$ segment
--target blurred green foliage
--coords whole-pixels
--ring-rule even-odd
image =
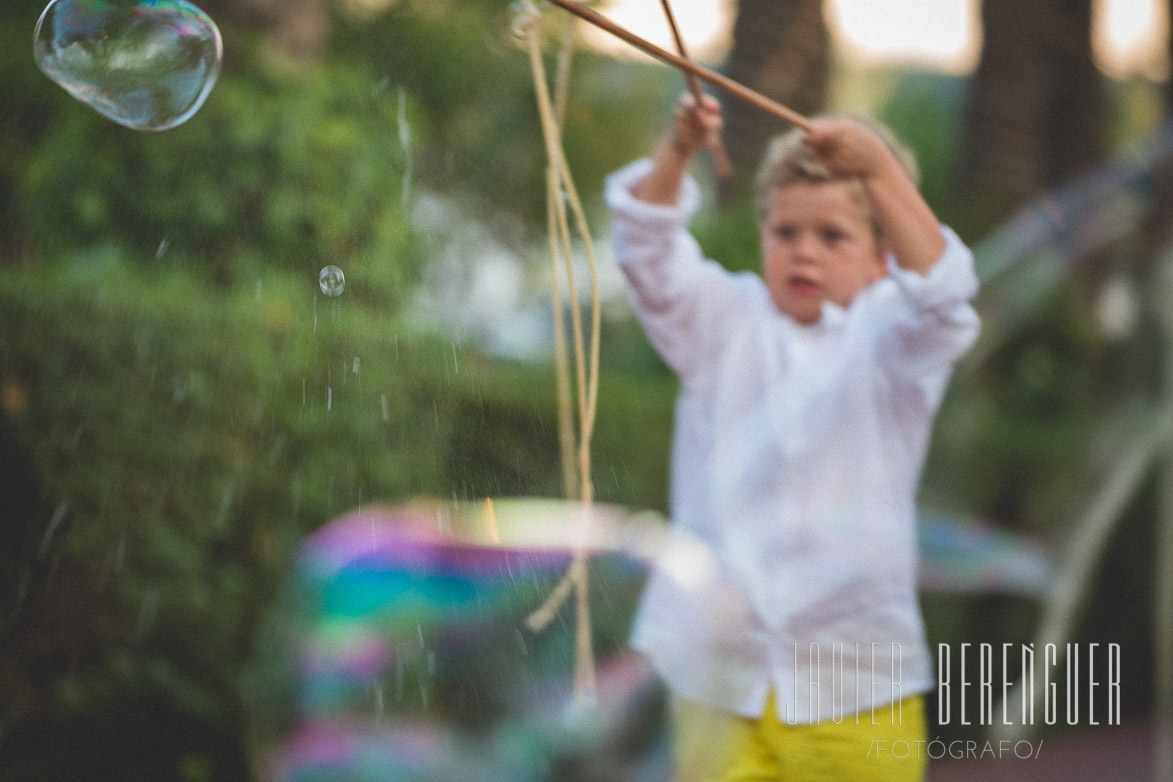
[[[62,89],[46,90],[47,81],[35,66],[32,55],[33,30],[43,4],[21,0],[15,0],[0,7],[0,72],[3,76],[3,97],[4,111],[0,112],[0,196],[0,263],[7,264],[27,251],[28,231],[20,219],[20,201],[17,190],[29,157],[33,154],[57,107],[71,102]]]
[[[196,780],[242,778],[238,686],[260,615],[287,571],[288,557],[301,536],[350,507],[416,496],[553,496],[559,491],[553,386],[544,370],[504,366],[413,330],[364,305],[361,297],[325,298],[305,276],[275,271],[227,290],[181,267],[147,272],[113,254],[46,273],[18,272],[0,292],[7,337],[0,347],[0,375],[7,393],[23,400],[5,416],[17,441],[27,444],[44,494],[60,510],[56,523],[38,514],[8,520],[4,534],[10,544],[0,582],[15,607],[0,626],[12,653],[0,675],[16,723],[0,779],[81,778],[83,768],[104,769],[127,778],[178,778],[152,753],[128,759],[67,728],[72,720],[153,704],[164,732],[175,722],[220,738],[218,746],[204,738],[185,748]],[[607,378],[601,390],[599,431],[595,441],[599,498],[653,507],[662,505],[672,385],[668,380]],[[59,750],[44,767],[50,746]]]
[[[281,73],[274,67],[247,75],[227,74],[217,85],[207,105],[186,124],[165,133],[133,132],[86,111],[54,124],[42,138],[24,171],[20,196],[24,219],[38,239],[39,251],[51,257],[98,246],[116,248],[143,263],[176,263],[226,282],[236,275],[254,275],[262,269],[316,269],[330,262],[349,270],[363,261],[398,270],[382,293],[403,289],[412,280],[407,222],[400,205],[400,174],[405,166],[405,153],[394,140],[397,96],[372,92],[369,73],[341,63],[304,73]]]

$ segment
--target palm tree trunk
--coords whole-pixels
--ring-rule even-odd
[[[983,0],[981,13],[984,38],[982,54],[972,85],[958,192],[966,230],[973,235],[984,233],[1016,208],[1095,163],[1102,154],[1103,84],[1091,54],[1091,0]]]
[[[821,112],[826,103],[830,73],[830,53],[822,0],[740,0],[733,32],[733,45],[723,70],[729,77],[805,115]],[[725,143],[736,174],[721,187],[721,202],[726,204],[749,191],[756,169],[769,138],[787,128],[777,120],[767,116],[754,107],[730,100],[723,103],[726,123]]]

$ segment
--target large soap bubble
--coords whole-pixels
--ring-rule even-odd
[[[485,504],[445,503],[359,509],[333,521],[303,541],[281,598],[269,613],[246,688],[258,778],[267,782],[343,780],[350,782],[596,782],[619,779],[662,780],[667,771],[662,690],[640,658],[622,646],[646,570],[646,548],[656,545],[637,516],[597,507],[582,525],[579,504],[519,500]],[[594,637],[599,663],[595,701],[581,703],[570,690],[575,623],[568,616],[537,635],[525,629],[525,618],[549,593],[571,562],[573,539],[595,552],[591,563]]]
[[[42,13],[34,33],[34,57],[41,70],[73,96],[115,122],[137,130],[158,131],[173,128],[190,118],[203,104],[218,77],[223,48],[220,32],[210,17],[185,0],[52,0]]]

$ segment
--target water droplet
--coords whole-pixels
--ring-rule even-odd
[[[220,33],[212,19],[186,0],[52,0],[43,11],[34,32],[34,57],[39,68],[74,97],[115,122],[136,130],[159,131],[175,127],[190,118],[203,104],[218,77],[223,49]]]
[[[342,271],[338,266],[330,265],[322,269],[319,276],[319,282],[321,290],[326,296],[335,297],[340,295],[343,291],[345,287],[345,278]]]
[[[44,557],[49,548],[50,542],[54,534],[63,521],[68,510],[68,502],[63,501],[58,504],[50,521],[41,542],[38,557]]]
[[[413,174],[412,157],[412,140],[411,127],[408,121],[406,111],[407,105],[406,92],[402,86],[398,88],[398,104],[397,115],[398,137],[404,156],[404,167],[401,184],[401,204],[406,210],[410,202],[411,183]]]

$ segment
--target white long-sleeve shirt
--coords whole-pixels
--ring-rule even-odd
[[[888,261],[889,275],[868,287],[845,309],[826,302],[819,323],[805,327],[776,309],[759,275],[729,272],[704,256],[686,227],[700,203],[696,182],[686,178],[678,204],[664,207],[637,200],[630,190],[650,171],[651,160],[640,160],[609,176],[604,193],[613,217],[616,259],[631,285],[639,319],[648,338],[680,381],[673,435],[670,494],[671,535],[682,545],[667,545],[664,567],[654,568],[641,603],[632,638],[677,695],[750,717],[760,716],[770,690],[775,693],[780,719],[793,723],[848,718],[933,688],[932,662],[926,646],[916,587],[915,498],[933,421],[955,361],[975,342],[980,323],[969,302],[978,290],[971,252],[944,227],[947,249],[925,277]],[[708,557],[681,563],[679,551],[696,551],[698,541]]]

